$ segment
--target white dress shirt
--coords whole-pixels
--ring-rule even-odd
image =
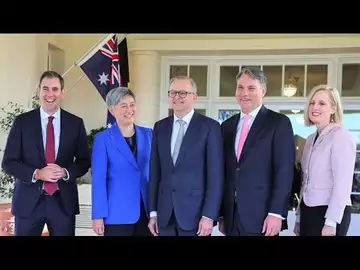
[[[60,140],[61,122],[61,116],[60,109],[52,115],[54,117],[53,122],[54,129],[55,143],[55,157],[57,156],[59,147]],[[41,124],[42,134],[44,151],[46,148],[46,136],[47,126],[49,119],[48,119],[50,115],[41,107],[40,108],[40,112]],[[37,180],[35,179],[36,169],[34,172],[32,180],[34,184]],[[62,180],[66,180],[65,181],[69,179],[69,174],[67,170],[65,169],[67,176]]]

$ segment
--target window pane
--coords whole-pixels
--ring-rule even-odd
[[[218,116],[218,121],[221,123],[232,116],[236,114],[240,113],[240,110],[231,110],[221,109],[220,111],[219,109]]]
[[[295,87],[295,91],[293,92],[288,89],[283,89],[283,94],[284,96],[293,97],[300,97],[304,96],[304,84],[305,66],[285,66],[284,84],[284,88],[287,85],[291,85]]]
[[[187,76],[187,66],[179,66],[175,65],[177,66],[170,66],[170,79],[176,76]]]
[[[328,66],[326,65],[308,65],[307,68],[307,74],[306,93],[304,94],[308,95],[312,89],[313,88],[318,85],[323,84],[327,84],[327,80]]]
[[[239,72],[239,67],[237,66],[221,66],[220,69],[220,96],[223,97],[231,97],[235,96],[236,86],[236,77]]]
[[[357,146],[357,150],[360,150],[360,111],[358,110],[344,110],[344,124],[345,128],[349,129],[350,133],[351,132],[355,139]]]
[[[206,66],[190,66],[190,77],[192,77],[195,81],[197,85],[197,92],[198,96],[206,96],[207,92],[207,79],[208,67]]]
[[[267,77],[268,81],[267,91],[266,96],[281,96],[282,90],[281,92],[282,84],[282,66],[263,66],[263,71],[265,76]]]
[[[360,173],[355,173],[354,176],[354,180],[353,185],[352,192],[360,192]]]
[[[360,64],[343,64],[342,73],[342,87],[341,92],[342,90],[342,96],[348,96],[346,97],[353,96],[360,96],[360,68]]]

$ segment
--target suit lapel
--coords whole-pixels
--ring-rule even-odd
[[[200,130],[199,122],[199,118],[197,113],[195,112],[191,120],[187,129],[180,148],[178,157],[175,164],[175,168],[180,163],[182,159],[185,155],[186,154],[186,150],[191,149],[191,145],[194,141],[196,136],[197,131]]]
[[[110,137],[119,153],[123,155],[131,164],[133,166],[138,169],[138,165],[133,154],[130,149],[125,140],[118,126],[115,122],[110,129]]]
[[[316,137],[316,134],[314,137],[312,141],[312,148],[314,149],[324,140],[325,136],[333,130],[333,128],[337,126],[337,124],[330,123],[327,127],[325,127],[321,133],[319,135],[314,144],[314,141]]]
[[[145,140],[144,136],[145,136],[144,132],[136,125],[135,124],[136,137],[136,141],[137,155],[136,160],[137,158],[137,163],[139,167],[142,167],[144,159],[145,147]]]
[[[174,167],[172,160],[171,149],[171,140],[173,128],[173,124],[174,118],[172,115],[172,117],[168,117],[165,126],[164,137],[164,146],[166,151],[165,151],[167,155],[168,156],[166,160],[169,160],[172,167]]]
[[[251,147],[252,145],[256,140],[261,130],[263,129],[265,122],[267,110],[264,106],[262,106],[257,115],[251,127],[246,140],[242,151],[240,157],[240,162],[244,156]]]
[[[67,116],[61,108],[60,113],[60,126],[59,143],[58,150],[56,158],[56,162],[58,162],[64,149],[66,149],[66,144],[65,146],[66,141],[65,139],[67,132],[67,130],[69,126],[64,123],[69,123],[68,120],[69,119],[66,119]]]
[[[45,158],[44,139],[42,135],[41,117],[40,113],[40,109],[38,109],[34,111],[34,127],[33,131],[35,134],[34,138],[36,138],[35,144],[36,144],[39,150],[39,153],[42,161],[45,163]]]
[[[237,131],[237,127],[240,119],[240,113],[233,119],[233,123],[232,121],[230,129],[233,132],[229,133],[231,134],[230,141],[232,142],[231,147],[231,153],[233,153],[233,158],[236,159],[236,156],[237,154],[235,150],[235,144]]]

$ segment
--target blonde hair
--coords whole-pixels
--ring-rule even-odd
[[[311,126],[315,124],[309,119],[309,107],[315,94],[320,91],[326,91],[328,94],[331,103],[335,108],[335,113],[331,115],[330,122],[336,123],[340,125],[343,125],[343,111],[341,99],[339,92],[336,88],[331,87],[327,85],[318,85],[313,88],[309,94],[307,100],[304,112],[304,121],[306,126]]]

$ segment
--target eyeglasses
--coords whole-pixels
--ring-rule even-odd
[[[176,97],[176,95],[179,95],[180,98],[187,98],[185,97],[189,94],[193,94],[194,93],[183,90],[176,91],[174,90],[170,90],[169,92],[168,90],[168,95],[171,99],[172,98]]]

